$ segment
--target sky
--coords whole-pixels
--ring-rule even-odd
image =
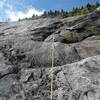
[[[55,10],[59,10],[63,9],[69,11],[73,9],[73,7],[78,7],[85,6],[88,2],[93,4],[97,2],[100,2],[100,0],[0,0],[0,22],[5,21],[7,21],[9,19],[11,21],[16,21],[20,18],[21,19],[28,17],[26,18],[31,18],[33,14],[38,15],[44,14],[43,13],[44,11]]]

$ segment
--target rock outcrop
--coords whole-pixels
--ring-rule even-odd
[[[41,18],[32,20],[32,19],[20,21],[18,22],[4,23],[0,23],[0,100],[50,100],[51,77],[52,55],[52,45],[54,45],[54,55],[53,82],[53,100],[99,100],[100,98],[100,42],[100,36],[93,36],[95,35],[93,29],[95,28],[96,35],[98,32],[99,34],[100,26],[100,14],[99,7],[97,10],[87,15],[82,16],[78,16],[67,18],[62,19],[60,18]],[[70,33],[72,33],[71,32],[77,36],[80,36],[80,34],[83,36],[81,40],[77,43],[71,43],[69,44],[66,40],[66,35]],[[53,40],[53,35],[54,37],[54,43]]]

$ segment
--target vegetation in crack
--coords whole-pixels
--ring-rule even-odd
[[[93,35],[100,35],[100,27],[99,27],[94,26],[90,27],[90,30]]]
[[[64,42],[67,43],[74,43],[79,42],[83,40],[89,36],[85,36],[85,33],[79,32],[81,33],[75,32],[72,31],[71,33],[71,31],[65,35],[65,37]]]

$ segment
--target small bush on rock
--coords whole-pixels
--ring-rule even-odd
[[[100,28],[98,27],[92,27],[91,31],[93,35],[100,35]]]
[[[72,32],[71,32],[67,33],[67,35],[65,37],[66,42],[68,43],[72,43],[82,41],[84,38],[84,34],[82,33],[78,33],[76,34]]]
[[[92,34],[93,35],[100,35],[100,27],[92,26],[93,27],[88,27],[88,32],[89,30]]]
[[[74,36],[72,32],[70,32],[65,36],[66,42],[70,43],[73,42],[74,42]]]

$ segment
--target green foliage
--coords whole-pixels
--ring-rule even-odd
[[[83,10],[82,8],[79,12],[79,15],[83,15],[88,13],[87,9],[85,7]]]
[[[68,17],[68,12],[63,10],[63,8],[61,11],[57,10],[53,11],[51,10],[47,12],[45,11],[43,15],[41,16],[46,17],[58,17],[56,16],[63,17]]]
[[[74,42],[74,37],[72,32],[70,32],[65,36],[66,42],[70,43]]]
[[[78,41],[82,41],[85,37],[84,33],[79,33]]]
[[[70,11],[70,16],[83,15],[88,13],[88,10],[86,8],[82,7],[78,9],[77,7],[75,10],[75,7],[71,13]]]
[[[91,8],[91,4],[89,3],[88,2],[87,6],[86,6],[89,11]]]
[[[96,8],[100,6],[100,3],[98,2],[95,3],[97,4],[92,4],[88,3],[85,8],[84,6],[83,8],[83,6],[79,8],[73,8],[73,10],[69,12],[63,10],[63,9],[59,11],[60,10],[51,11],[51,10],[46,12],[46,10],[42,16],[47,17],[69,17],[79,15],[83,15],[95,10]]]
[[[87,27],[88,31],[91,32],[92,35],[100,35],[100,27],[94,26],[90,26],[92,27]]]
[[[100,35],[100,27],[96,27],[94,25],[91,29],[92,34],[95,35]]]
[[[98,2],[95,3],[97,4],[90,4],[88,3],[86,7],[89,12],[91,12],[95,10],[96,8],[100,6],[100,3]]]
[[[96,2],[96,6],[99,7],[100,5],[100,3],[98,2]]]
[[[75,34],[76,33],[71,32],[67,33],[67,35],[65,37],[66,42],[68,43],[72,43],[82,41],[84,38],[85,37],[83,33],[77,33],[77,35]]]

